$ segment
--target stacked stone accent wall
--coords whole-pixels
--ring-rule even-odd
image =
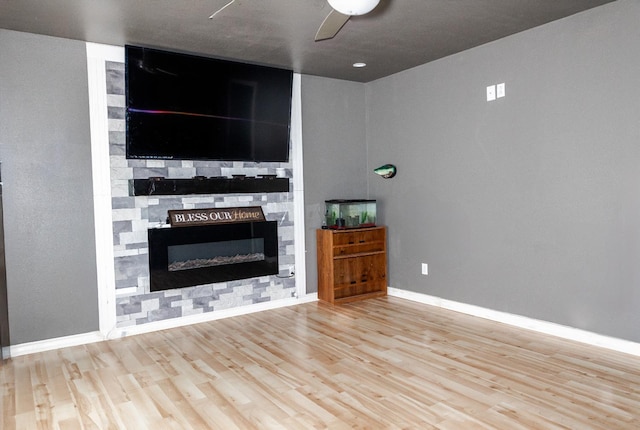
[[[291,179],[294,174],[291,163],[269,163],[157,160],[126,160],[125,155],[125,86],[124,63],[106,62],[112,203],[113,237],[116,291],[117,325],[122,327],[248,305],[291,297],[295,294],[294,278],[271,276],[226,282],[150,293],[149,286],[148,250],[147,230],[165,224],[168,210],[248,206],[261,206],[267,220],[278,221],[279,263],[281,268],[287,268],[294,265],[294,247],[293,192],[285,193],[170,196],[129,196],[129,180],[159,176],[169,178],[191,178],[195,176],[230,176],[237,173],[252,176],[267,174],[284,174]]]

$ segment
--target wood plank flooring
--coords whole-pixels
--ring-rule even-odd
[[[393,297],[385,297],[334,307],[320,303],[311,303],[82,346],[17,357],[0,365],[0,423],[3,429],[347,429],[640,429],[640,358],[580,344]]]

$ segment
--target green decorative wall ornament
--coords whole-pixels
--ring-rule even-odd
[[[397,170],[395,165],[391,164],[386,164],[384,165],[379,167],[375,169],[374,170],[375,173],[381,176],[386,179],[393,178],[396,174]]]

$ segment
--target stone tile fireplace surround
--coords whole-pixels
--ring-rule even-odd
[[[249,194],[152,196],[131,196],[129,192],[129,180],[153,177],[180,178],[227,176],[242,174],[249,176],[280,174],[292,178],[294,174],[291,163],[261,163],[160,160],[126,160],[125,155],[125,80],[123,63],[107,61],[106,68],[113,231],[113,242],[116,290],[116,308],[117,328],[243,306],[292,297],[295,293],[295,279],[270,275],[249,279],[201,285],[157,292],[150,292],[147,230],[165,223],[168,210],[245,206],[261,206],[267,220],[278,222],[278,260],[281,268],[294,266],[294,209],[292,192]]]

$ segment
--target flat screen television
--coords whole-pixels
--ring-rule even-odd
[[[127,45],[125,49],[126,135],[126,158],[134,159],[224,160],[229,161],[288,162],[289,152],[292,82],[293,72],[288,70]]]

